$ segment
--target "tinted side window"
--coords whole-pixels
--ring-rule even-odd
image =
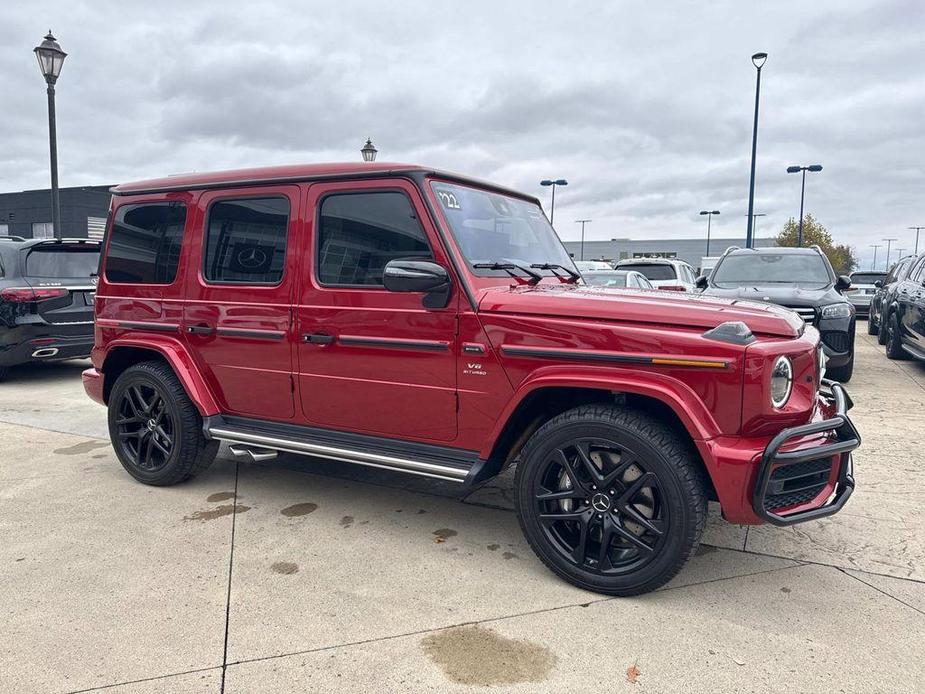
[[[203,274],[207,281],[219,283],[276,284],[282,280],[285,261],[290,204],[287,198],[255,198],[217,201],[211,206],[208,216]]]
[[[118,209],[111,229],[109,246],[105,262],[105,276],[108,282],[119,283],[169,284],[175,280],[178,265],[186,216],[186,207],[181,203],[151,203],[123,206]]]
[[[322,284],[382,286],[383,267],[391,260],[400,258],[433,259],[432,253],[413,207],[407,196],[399,192],[334,194],[324,198],[321,207],[317,239],[319,280]]]
[[[925,272],[922,271],[925,270],[925,257],[922,257],[917,264],[910,274],[910,279],[914,281],[921,281],[925,275]]]

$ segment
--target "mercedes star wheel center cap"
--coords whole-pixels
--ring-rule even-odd
[[[599,512],[604,512],[610,509],[611,501],[608,495],[601,493],[597,493],[592,497],[591,504],[594,509]]]

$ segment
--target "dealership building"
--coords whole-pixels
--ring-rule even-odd
[[[684,260],[697,270],[701,267],[702,258],[706,255],[706,238],[644,239],[614,238],[607,241],[585,241],[582,248],[581,241],[565,241],[564,245],[574,259],[615,261],[643,257],[660,257]],[[710,256],[719,256],[730,246],[745,247],[745,237],[735,238],[713,238],[710,242]],[[754,238],[753,247],[773,247],[777,244],[773,238]]]
[[[27,238],[54,238],[51,193],[49,189],[4,193],[0,193],[0,235]],[[110,185],[59,188],[61,214],[62,236],[72,238],[102,238],[110,202]]]

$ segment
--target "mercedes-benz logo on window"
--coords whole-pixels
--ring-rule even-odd
[[[236,257],[236,261],[239,266],[246,269],[256,269],[264,266],[267,261],[267,254],[259,248],[251,246],[239,252]]]

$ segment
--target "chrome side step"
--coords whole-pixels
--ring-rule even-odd
[[[219,418],[217,422],[205,421],[204,431],[208,437],[232,444],[231,450],[234,455],[249,455],[257,459],[247,447],[315,456],[346,462],[460,483],[465,482],[472,466],[453,465],[430,462],[347,447],[326,442],[314,441],[309,438],[285,436],[281,433],[271,433],[249,429],[239,429],[229,426]],[[256,455],[262,455],[265,451],[260,449]]]

